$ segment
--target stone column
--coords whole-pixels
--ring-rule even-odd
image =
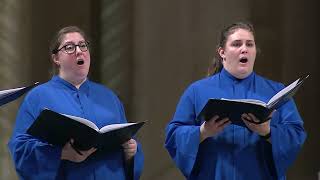
[[[131,39],[131,1],[122,0],[114,1],[102,0],[101,3],[100,28],[100,44],[99,49],[100,53],[100,65],[101,81],[115,92],[116,92],[124,104],[126,109],[128,120],[130,120],[130,116],[128,112],[130,108],[132,81],[131,67],[132,61],[131,48],[132,44]]]
[[[18,0],[0,0],[0,53],[1,55],[0,60],[1,64],[0,69],[0,89],[2,90],[26,85],[26,71],[24,70],[28,68],[28,61],[23,57],[26,49],[24,36],[25,28],[21,24],[29,24],[26,22],[22,23],[22,14],[25,12],[23,6],[25,3]],[[0,107],[0,175],[0,179],[16,179],[17,177],[7,147],[7,143],[13,129],[16,114],[21,98],[20,99]]]

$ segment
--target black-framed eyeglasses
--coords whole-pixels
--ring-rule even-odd
[[[85,41],[86,42],[80,42],[78,45],[72,43],[68,44],[65,45],[60,48],[53,51],[52,53],[55,54],[60,51],[63,50],[63,52],[67,53],[68,54],[72,54],[76,51],[76,47],[78,46],[81,51],[84,52],[88,50],[89,48],[89,42]]]

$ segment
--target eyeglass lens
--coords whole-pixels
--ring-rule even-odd
[[[80,42],[78,45],[72,44],[68,44],[62,47],[66,53],[70,54],[75,52],[77,46],[78,46],[81,51],[84,52],[88,50],[88,46],[86,42]]]

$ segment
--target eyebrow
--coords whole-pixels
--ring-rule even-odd
[[[245,42],[254,42],[254,40],[245,40]],[[231,41],[234,42],[242,42],[242,40],[233,40],[235,41]]]
[[[66,44],[64,45],[69,44],[77,44],[75,42],[71,41],[67,41],[61,44]],[[80,43],[87,42],[85,40],[82,40],[78,41],[78,45]]]

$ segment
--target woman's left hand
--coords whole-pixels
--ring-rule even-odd
[[[261,136],[264,136],[270,133],[270,122],[273,112],[271,112],[269,116],[266,118],[269,119],[265,122],[260,124],[253,123],[249,121],[258,122],[260,122],[260,120],[255,117],[252,113],[244,114],[243,113],[241,117],[243,121],[250,130],[257,133]]]
[[[136,153],[137,151],[137,144],[135,140],[133,139],[131,139],[126,142],[122,144],[123,150],[124,148],[124,152],[125,160],[127,161],[132,159]]]

